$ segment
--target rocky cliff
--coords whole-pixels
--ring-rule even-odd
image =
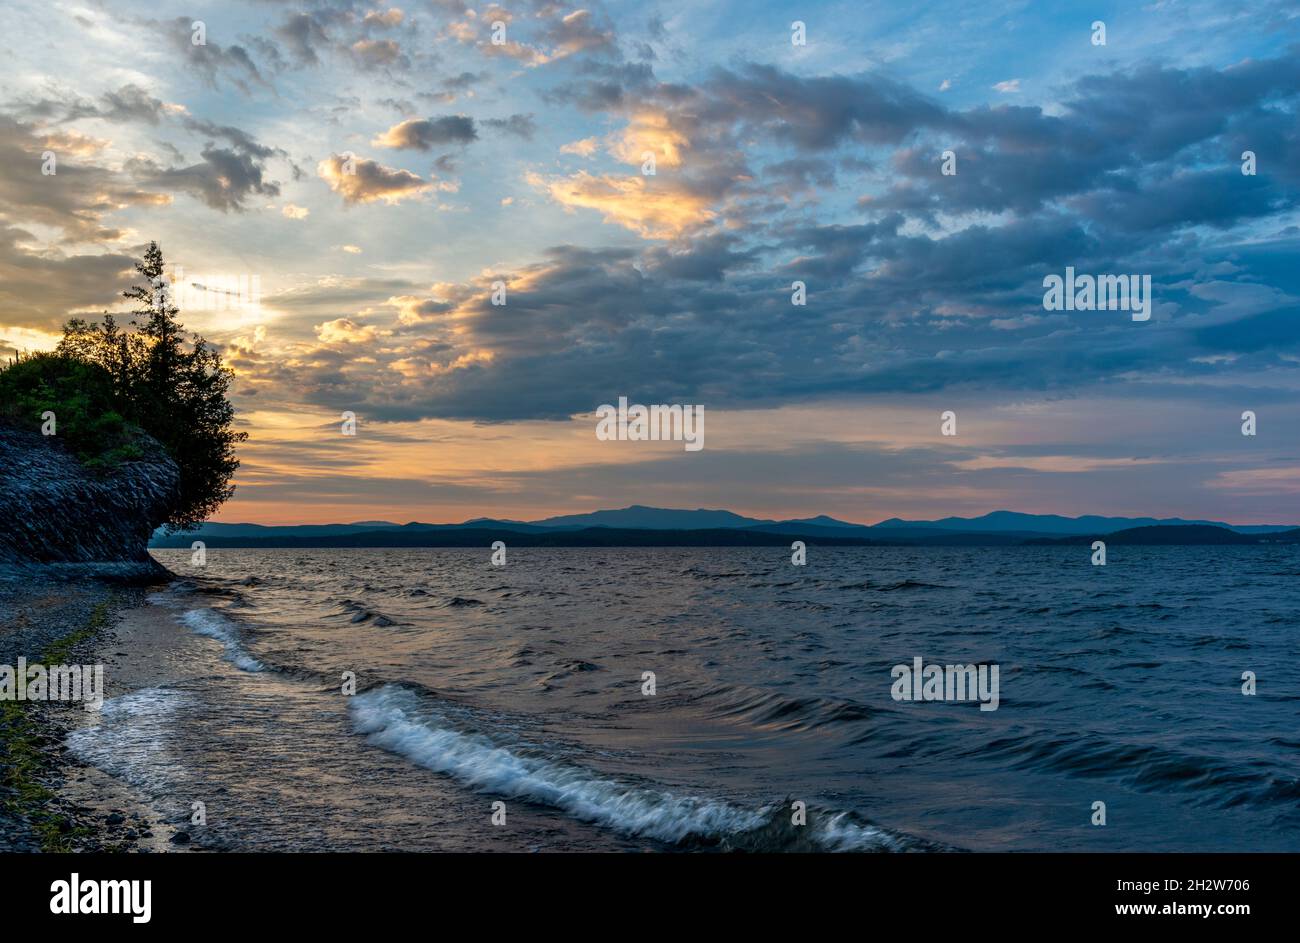
[[[97,475],[84,468],[54,437],[47,437],[0,421],[0,564],[24,566],[31,564],[93,564],[117,575],[133,576],[166,574],[147,553],[147,542],[177,496],[180,470],[157,442],[145,436],[140,442],[146,457],[123,464],[108,474]]]

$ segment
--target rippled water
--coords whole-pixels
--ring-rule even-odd
[[[479,550],[215,550],[201,571],[190,568],[188,551],[159,551],[157,557],[187,580],[156,596],[193,644],[185,677],[111,701],[101,723],[74,736],[74,749],[182,813],[194,796],[210,804],[210,842],[228,847],[473,849],[1034,850],[1300,850],[1300,550],[1293,548],[1112,548],[1108,567],[1091,567],[1087,548],[813,548],[805,568],[778,549],[512,549],[503,568]],[[969,703],[894,701],[890,668],[919,656],[929,663],[999,665],[1000,705],[994,712]],[[356,672],[358,694],[340,694],[343,673]],[[1106,802],[1107,825],[1090,825],[1095,801]],[[1241,694],[1244,671],[1256,673],[1258,694]],[[795,802],[807,804],[807,826],[790,823]],[[505,802],[506,824],[491,824],[496,801]],[[644,672],[654,672],[656,694],[643,694]]]

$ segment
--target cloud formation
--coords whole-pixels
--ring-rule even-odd
[[[333,191],[341,195],[345,204],[359,204],[380,201],[391,204],[415,197],[432,189],[434,185],[406,170],[388,167],[373,160],[342,155],[333,155],[317,165],[317,173]]]
[[[478,138],[474,120],[461,114],[437,118],[407,119],[393,126],[372,141],[373,146],[394,149],[411,149],[427,152],[435,147],[453,144],[468,144]]]
[[[531,0],[509,10],[452,2],[397,8],[340,2],[255,5],[209,22],[206,45],[192,44],[192,20],[85,11],[71,24],[40,14],[42,29],[81,43],[86,64],[53,75],[35,52],[16,48],[13,90],[0,110],[0,342],[45,344],[65,316],[115,306],[133,254],[150,237],[187,263],[263,275],[264,309],[243,319],[199,321],[237,366],[242,409],[257,401],[331,413],[345,403],[378,423],[572,424],[621,392],[656,401],[701,402],[737,417],[853,404],[874,415],[949,402],[969,411],[1052,407],[1103,391],[1130,410],[1155,397],[1180,417],[1199,409],[1281,408],[1297,393],[1300,218],[1300,71],[1295,20],[1276,2],[1253,11],[1261,29],[1239,32],[1196,24],[1245,21],[1197,0],[1177,16],[1161,5],[1134,11],[1126,42],[1099,52],[1073,34],[1037,33],[1043,56],[1011,58],[1030,27],[986,28],[995,11],[968,12],[972,29],[955,30],[940,11],[922,11],[878,37],[849,21],[798,51],[767,25],[769,8],[683,31],[621,7],[564,8]],[[1114,477],[1147,488],[1155,477],[1142,456],[1072,446],[1078,426],[1055,441],[1040,427],[1036,451],[1007,438],[949,461],[921,451],[890,465],[888,443],[869,456],[809,445],[827,463],[826,494],[850,493],[838,470],[860,459],[896,475],[997,493],[997,475],[1047,494],[1068,476]],[[1150,274],[1155,296],[1151,321],[1139,327],[1112,312],[1043,310],[1043,277],[1065,271]],[[1224,501],[1294,493],[1273,466],[1224,467],[1197,451],[1198,493]],[[737,447],[775,489],[789,464]],[[595,459],[575,479],[595,493],[610,485]],[[121,65],[138,29],[155,39],[151,54]],[[506,488],[549,488],[548,482],[508,474]],[[1192,454],[1190,430],[1167,453]],[[46,151],[57,155],[57,175],[40,172]],[[940,461],[945,478],[920,472]]]

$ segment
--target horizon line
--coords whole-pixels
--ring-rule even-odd
[[[1031,517],[1055,517],[1074,522],[1084,518],[1105,518],[1127,520],[1149,519],[1159,521],[1177,520],[1226,524],[1232,527],[1300,527],[1300,523],[1275,521],[1244,522],[1206,517],[1188,517],[1181,514],[1171,515],[1091,512],[1073,515],[1056,512],[1025,512],[1002,508],[971,515],[950,514],[934,518],[906,518],[895,515],[869,523],[840,518],[821,512],[796,517],[760,518],[726,508],[705,508],[667,507],[633,504],[616,507],[601,507],[591,510],[570,512],[533,519],[506,518],[480,514],[459,520],[432,521],[413,518],[403,521],[377,519],[361,520],[333,520],[322,522],[265,523],[253,520],[209,520],[202,523],[231,526],[289,527],[312,526],[363,526],[369,524],[383,524],[397,526],[420,524],[435,526],[459,526],[482,521],[531,525],[561,517],[578,517],[598,513],[623,511],[641,508],[646,510],[679,513],[727,513],[759,523],[809,522],[821,516],[846,525],[869,528],[891,521],[924,524],[944,520],[978,520],[996,514],[1013,514]]]

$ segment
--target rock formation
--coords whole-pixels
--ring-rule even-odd
[[[176,499],[179,483],[179,468],[156,441],[146,436],[139,443],[146,456],[99,475],[81,465],[54,436],[46,437],[0,420],[0,564],[23,566],[34,564],[93,564],[108,575],[139,576],[167,574],[147,553],[148,540]]]

